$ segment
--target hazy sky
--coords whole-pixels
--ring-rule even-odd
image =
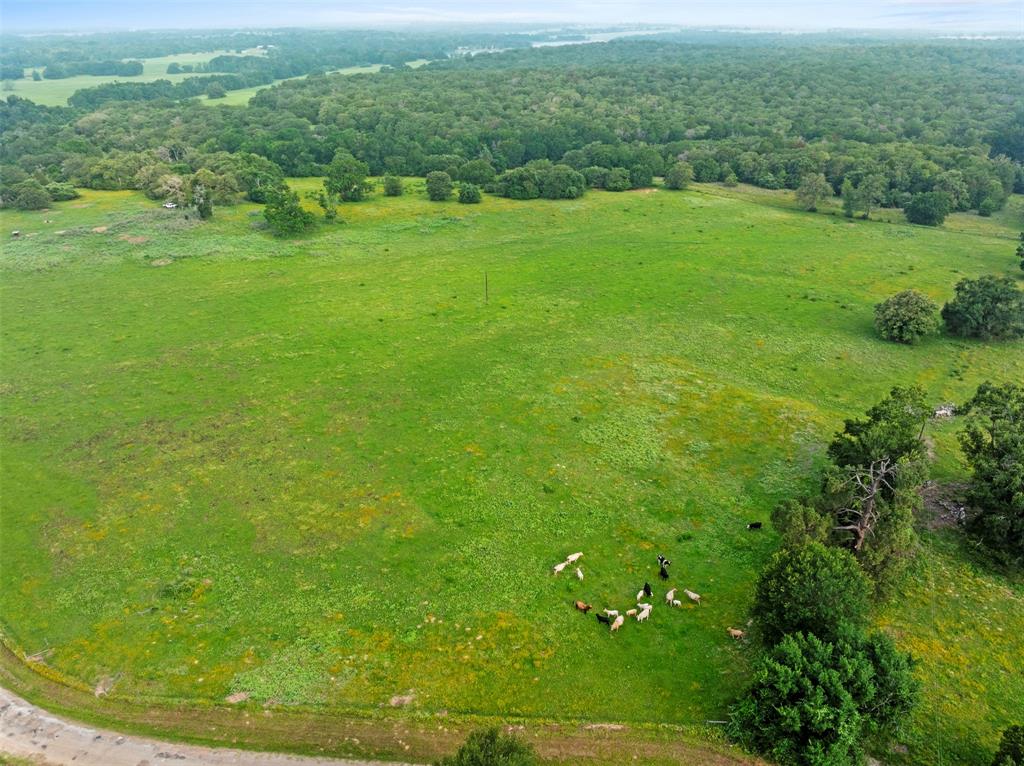
[[[37,0],[0,0],[0,27],[7,30],[94,30],[98,29],[308,26],[387,26],[430,23],[558,23],[605,24],[619,22],[786,28],[862,28],[994,31],[1024,34],[1024,0],[777,0],[640,0],[636,2],[565,0],[364,0],[352,2],[333,0]]]

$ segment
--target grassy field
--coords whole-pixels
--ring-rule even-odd
[[[179,704],[247,694],[250,701],[369,716],[405,694],[409,719],[439,714],[698,725],[722,718],[746,680],[750,649],[727,639],[725,627],[743,622],[754,576],[777,541],[743,526],[806,484],[832,431],[899,383],[919,382],[934,401],[963,401],[982,380],[1024,379],[1024,343],[986,344],[935,338],[910,349],[880,342],[872,331],[872,305],[910,285],[944,301],[959,277],[1018,273],[1013,240],[1024,225],[1020,198],[992,220],[956,215],[940,230],[795,212],[786,195],[704,185],[689,192],[590,193],[582,201],[516,202],[488,197],[478,206],[426,202],[420,181],[409,181],[409,195],[344,206],[343,223],[295,240],[277,241],[258,229],[259,207],[218,208],[213,220],[200,226],[131,192],[92,192],[42,213],[3,213],[3,227],[24,232],[2,252],[2,557],[0,612],[5,638],[49,676],[86,691],[112,685],[111,701]],[[919,657],[927,695],[904,739],[910,763],[983,763],[1024,696],[1014,659],[1024,655],[1024,588],[966,562],[952,532],[929,534],[906,603],[885,608],[878,620]],[[612,635],[570,607],[576,597],[621,610],[655,571],[658,551],[675,560],[672,583],[704,594],[704,608],[655,609],[651,621]],[[964,478],[952,423],[931,432],[942,479]],[[582,549],[585,581],[551,576],[550,566]]]
[[[288,80],[297,79],[304,79],[305,75],[299,77],[276,80],[271,84],[236,90],[228,92],[225,98],[217,99],[203,99],[202,103],[212,106],[220,105],[237,106],[244,106],[259,91]],[[354,66],[332,71],[331,74],[339,74],[346,75],[375,73],[381,70],[383,64]],[[407,66],[417,69],[430,61],[426,59],[420,59],[407,62]]]
[[[233,51],[222,50],[213,52],[193,53],[184,53],[158,58],[142,59],[143,74],[133,77],[79,75],[63,79],[34,81],[31,78],[32,69],[25,70],[26,79],[14,81],[5,81],[3,95],[12,94],[29,99],[38,104],[49,106],[65,106],[69,97],[78,90],[113,82],[124,82],[145,83],[162,79],[174,82],[179,82],[189,77],[200,76],[207,73],[186,73],[171,75],[167,74],[167,66],[173,62],[181,64],[195,64],[207,62],[219,55],[237,54]],[[245,51],[245,55],[263,55],[263,51],[252,50]]]

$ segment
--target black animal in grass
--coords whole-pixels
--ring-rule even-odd
[[[747,530],[758,530],[762,529],[763,523],[759,521],[751,522],[746,525]]]
[[[653,593],[651,585],[646,581],[643,588],[643,592],[646,597],[652,597]]]
[[[596,617],[599,622],[607,625],[611,625],[611,618],[608,616],[597,612]]]
[[[669,578],[668,567],[673,563],[663,555],[659,554],[657,558],[659,566],[659,575],[661,579],[666,580]]]

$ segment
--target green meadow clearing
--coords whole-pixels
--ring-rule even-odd
[[[410,695],[402,713],[700,725],[722,717],[747,680],[752,648],[729,640],[725,627],[743,625],[755,575],[778,543],[770,530],[747,532],[746,521],[767,519],[773,504],[809,485],[831,433],[898,384],[919,383],[936,403],[965,400],[982,380],[1024,380],[1024,343],[988,344],[936,337],[912,348],[881,342],[872,331],[872,305],[911,285],[944,302],[960,277],[1020,273],[1012,251],[1024,220],[1022,198],[991,219],[955,214],[941,230],[799,212],[785,194],[701,185],[688,192],[589,193],[582,200],[518,202],[488,197],[478,206],[426,202],[421,181],[409,180],[407,195],[342,206],[342,223],[294,240],[276,240],[260,229],[258,205],[218,208],[212,221],[197,225],[133,192],[92,192],[43,212],[3,214],[2,339],[0,619],[5,640],[48,676],[85,689],[111,685],[111,701],[198,705],[243,693],[248,703],[371,714],[397,695]],[[1024,586],[973,564],[954,530],[925,532],[923,549],[905,593],[879,611],[879,623],[919,657],[925,701],[902,739],[910,763],[986,763],[1002,729],[1019,718],[1024,691]],[[574,598],[625,610],[646,579],[656,586],[653,616],[614,635],[570,607]],[[929,429],[940,481],[964,480],[954,421]],[[704,607],[665,608],[654,559],[661,551],[674,561],[671,584],[703,594]],[[585,580],[550,574],[551,565],[579,549]]]
[[[259,91],[289,80],[299,80],[304,79],[306,75],[278,80],[270,84],[229,91],[224,98],[216,99],[202,98],[201,103],[211,106],[223,105],[234,106],[245,106]],[[353,66],[331,71],[329,74],[351,75],[358,74],[367,74],[379,72],[382,68],[383,64],[374,64],[370,65]],[[412,68],[417,68],[431,62],[426,59],[416,59],[405,64]]]
[[[202,76],[212,73],[193,73],[167,74],[167,66],[174,62],[181,64],[194,64],[205,63],[220,55],[236,55],[234,51],[221,50],[211,52],[174,54],[170,56],[142,59],[143,71],[141,75],[130,77],[79,75],[61,79],[35,81],[31,79],[32,69],[26,70],[24,80],[5,81],[4,86],[3,97],[12,94],[46,106],[66,106],[68,98],[78,90],[114,82],[148,83],[158,80],[166,80],[177,83],[189,77]],[[264,55],[264,51],[247,50],[244,55]]]

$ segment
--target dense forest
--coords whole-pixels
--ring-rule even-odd
[[[287,177],[320,175],[339,152],[364,162],[372,174],[424,175],[438,170],[507,192],[510,169],[549,163],[570,166],[591,186],[647,186],[682,160],[695,180],[796,189],[806,177],[822,174],[835,193],[860,194],[859,207],[906,206],[915,195],[940,192],[951,208],[989,213],[1001,207],[1012,190],[1024,191],[1024,49],[1014,41],[916,41],[728,35],[679,35],[597,44],[521,49],[528,35],[467,39],[353,33],[351,48],[338,48],[337,33],[285,33],[267,56],[221,56],[204,68],[222,70],[230,88],[302,72],[376,60],[399,65],[374,75],[313,75],[261,91],[246,107],[209,108],[195,99],[208,88],[204,78],[145,84],[118,83],[78,91],[67,108],[42,107],[12,95],[0,108],[3,203],[17,204],[15,186],[66,184],[107,189],[140,188],[157,198],[170,177],[206,170],[224,175],[222,199],[251,191],[230,168],[262,160]],[[126,36],[121,54],[166,52],[158,35],[149,47]],[[504,52],[459,56],[448,55],[464,44],[502,44]],[[399,64],[415,57],[438,60],[414,71]],[[263,38],[239,34],[236,49]],[[19,63],[31,62],[28,44]],[[113,46],[93,53],[111,56]]]

